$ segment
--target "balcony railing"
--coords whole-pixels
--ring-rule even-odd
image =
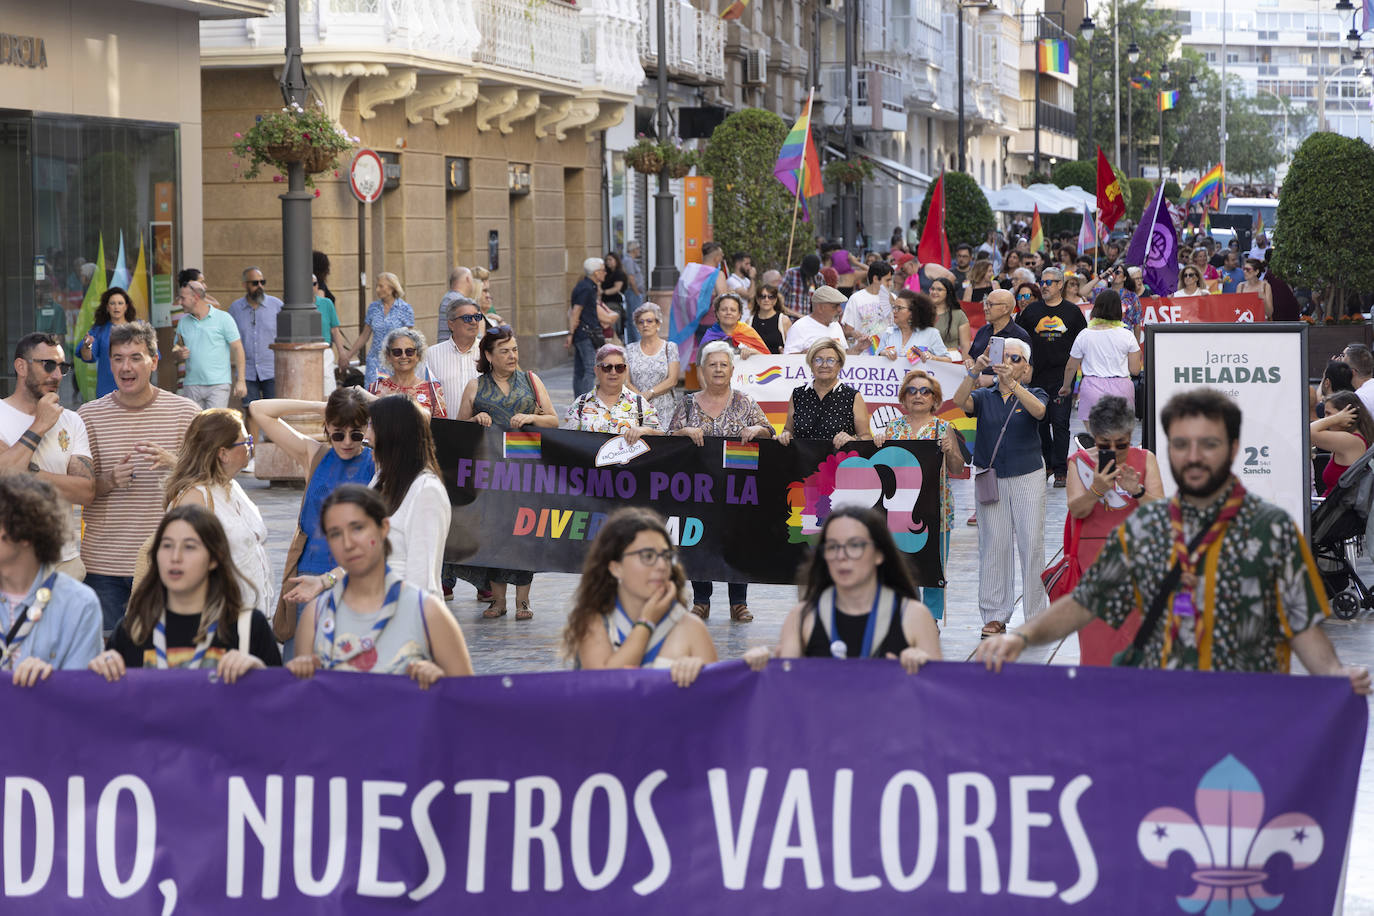
[[[725,50],[726,24],[720,18],[697,9],[685,0],[664,0],[667,49],[666,56],[669,72],[675,76],[690,81],[723,83],[725,72]],[[659,59],[657,9],[657,0],[639,0],[640,23],[639,46],[640,56],[645,68],[657,68]]]
[[[869,131],[901,131],[906,129],[902,74],[896,69],[872,62],[854,68],[854,104],[852,116],[855,129]],[[843,123],[844,102],[844,66],[827,64],[822,68],[822,99],[825,103],[826,121],[834,127]]]
[[[578,9],[560,2],[513,3],[508,0],[476,0],[477,24],[482,37],[474,56],[474,60],[496,69],[534,76],[571,85],[579,84],[582,72],[582,41]]]
[[[1074,111],[1058,107],[1042,101],[1039,103],[1040,111],[1039,126],[1041,130],[1046,130],[1072,137],[1076,135],[1076,116]],[[1035,130],[1035,104],[1033,100],[1020,102],[1020,113],[1019,128],[1026,130]]]

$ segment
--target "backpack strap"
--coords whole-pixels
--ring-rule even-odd
[[[250,654],[250,650],[253,615],[252,609],[245,611],[241,610],[238,616],[237,626],[238,644],[237,649],[242,653]]]
[[[870,652],[870,658],[882,658],[882,644],[894,620],[900,614],[901,596],[887,586],[880,586],[880,592],[874,612],[873,641]]]

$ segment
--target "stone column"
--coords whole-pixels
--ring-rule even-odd
[[[278,398],[320,402],[324,400],[324,354],[328,347],[322,340],[306,343],[278,342],[270,345],[275,354],[276,393]],[[304,480],[304,470],[270,442],[263,441],[255,446],[254,476],[258,479],[273,480]],[[294,428],[310,436],[323,439],[322,424],[319,417],[307,415],[286,418]]]

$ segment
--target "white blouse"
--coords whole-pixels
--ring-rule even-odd
[[[447,491],[440,478],[428,471],[422,471],[411,484],[401,504],[390,518],[390,532],[387,538],[392,550],[387,565],[405,581],[435,594],[441,594],[441,573],[444,551],[451,520],[451,507]]]
[[[277,606],[276,578],[273,574],[271,560],[266,547],[268,530],[259,510],[236,481],[231,480],[227,486],[208,487],[200,485],[193,488],[206,497],[207,506],[217,517],[225,531],[234,564],[239,574],[239,583],[243,600],[247,606],[260,610],[270,619]]]

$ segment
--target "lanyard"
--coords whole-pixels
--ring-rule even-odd
[[[155,627],[152,636],[158,670],[169,668],[167,653],[166,628],[166,612],[165,609]],[[199,667],[213,640],[217,629],[218,621],[210,624],[202,641],[196,646],[192,657],[189,663],[183,667],[195,669]]]
[[[881,583],[876,589],[871,609],[867,620],[859,658],[869,658],[872,653],[872,648],[876,629],[877,611],[882,591]],[[830,634],[832,638],[832,652],[836,643],[842,643],[838,636],[837,625],[838,607],[837,602],[833,602],[831,609]]]
[[[1201,557],[1207,550],[1223,533],[1239,512],[1246,492],[1242,484],[1237,479],[1233,485],[1215,520],[1211,524],[1202,538],[1190,552],[1184,537],[1180,497],[1176,495],[1170,502],[1169,511],[1172,539],[1171,559],[1179,563],[1184,579],[1190,589]]]
[[[42,616],[44,608],[51,598],[51,591],[58,573],[54,571],[46,578],[35,592],[32,604],[23,607],[18,614],[12,627],[5,637],[3,652],[0,652],[0,670],[9,667],[17,656],[19,648]]]
[[[670,611],[654,628],[640,663],[641,668],[653,664],[676,621]],[[623,644],[635,626],[617,598],[615,607],[614,624],[615,635],[618,640],[617,646]],[[662,625],[665,621],[671,622],[667,628]]]
[[[335,590],[330,590],[318,627],[326,634],[328,653],[324,660],[326,669],[332,669],[348,659],[336,659],[334,651],[336,631],[335,620],[337,612]],[[402,581],[398,578],[388,590],[385,596],[383,605],[366,641],[375,644],[375,638],[384,630],[396,613]],[[346,574],[341,583],[336,587],[339,594],[346,590],[348,579]]]

